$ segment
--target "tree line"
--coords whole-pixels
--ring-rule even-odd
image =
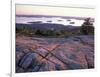
[[[16,28],[16,33],[19,33],[25,35],[32,36],[36,35],[34,36],[43,36],[47,37],[45,36],[50,37],[67,37],[75,35],[93,35],[94,33],[94,29],[93,22],[91,22],[91,18],[86,18],[88,19],[85,19],[83,24],[81,24],[83,25],[73,31],[69,31],[65,29],[61,30],[47,29],[48,30],[38,29],[28,29],[28,28],[24,26],[24,27],[20,29]]]

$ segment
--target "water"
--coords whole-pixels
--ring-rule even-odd
[[[45,23],[58,24],[63,24],[65,26],[69,25],[74,26],[81,26],[83,24],[84,20],[77,19],[73,18],[70,19],[68,18],[54,17],[17,17],[16,15],[16,23],[30,24],[33,24],[28,22],[38,22]]]

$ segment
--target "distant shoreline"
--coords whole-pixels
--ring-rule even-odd
[[[40,17],[38,18],[43,17],[45,17],[49,18],[54,17],[58,17],[66,19],[66,18],[69,19],[74,19],[83,20],[87,18],[89,18],[93,19],[95,18],[88,17],[84,17],[72,16],[59,16],[47,15],[16,15],[16,17],[38,17],[36,18]]]

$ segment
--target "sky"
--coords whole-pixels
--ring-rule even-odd
[[[89,9],[83,8],[75,8],[61,7],[57,7],[43,6],[29,5],[18,5],[17,3],[16,8],[16,15],[45,15],[60,16],[70,16],[85,17],[93,17],[94,19],[95,15],[95,9],[92,9],[90,8],[91,9],[87,8]]]

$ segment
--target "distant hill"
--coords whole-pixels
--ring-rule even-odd
[[[72,18],[76,19],[83,20],[87,18],[88,17],[79,17],[75,16],[77,17],[73,16],[59,16],[47,15],[15,15],[18,17],[38,17],[36,18],[45,17],[49,18],[54,17],[59,17],[63,18],[67,19],[65,18],[70,19],[74,19]]]
[[[45,23],[41,23],[27,24],[22,24],[16,23],[16,28],[19,29],[24,28],[22,27],[29,29],[39,29],[46,30],[50,29],[55,30],[66,30],[71,31],[79,28],[79,26],[73,26],[71,25],[65,26],[61,24],[55,24]]]

